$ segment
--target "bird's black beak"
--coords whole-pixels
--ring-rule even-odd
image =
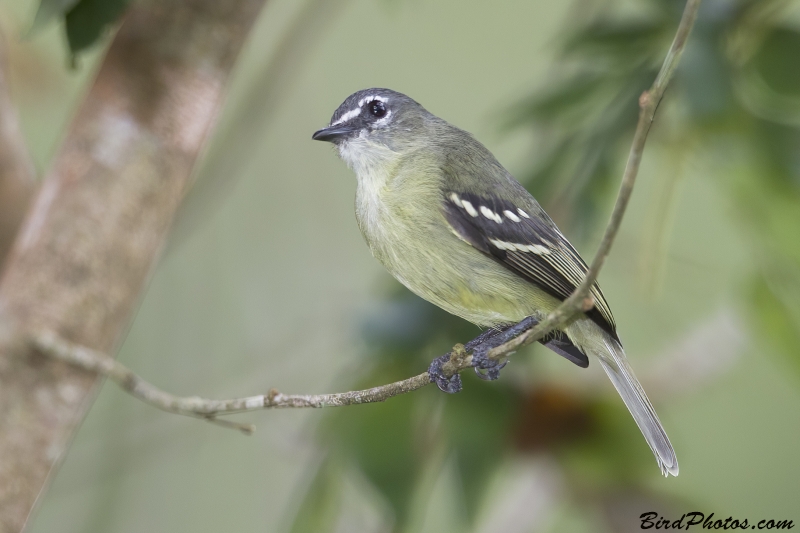
[[[331,126],[318,130],[312,135],[312,139],[321,141],[334,142],[343,137],[348,136],[356,132],[356,129],[348,125],[339,125],[335,126]]]

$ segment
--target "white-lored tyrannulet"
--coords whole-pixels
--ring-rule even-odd
[[[473,353],[474,364],[496,378],[499,369],[486,360],[486,351],[508,337],[494,334],[505,331],[513,334],[543,318],[572,293],[588,271],[585,262],[527,190],[472,135],[429,113],[413,99],[389,89],[366,89],[349,96],[334,113],[329,126],[314,133],[313,139],[334,142],[342,159],[357,174],[356,214],[358,225],[374,256],[406,287],[429,302],[480,326],[491,328]],[[652,406],[627,361],[610,309],[597,283],[591,290],[596,305],[583,317],[539,341],[581,367],[589,366],[588,355],[596,357],[616,388],[653,451],[663,474],[678,475],[678,465],[674,450]],[[441,375],[441,362],[431,365],[431,378],[448,393],[458,390],[461,381]]]

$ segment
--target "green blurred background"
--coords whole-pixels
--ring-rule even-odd
[[[381,404],[322,411],[285,410],[237,416],[259,426],[254,437],[156,411],[108,384],[101,391],[29,530],[35,532],[235,531],[240,532],[570,532],[637,531],[641,512],[656,511],[673,520],[691,511],[741,519],[800,519],[800,72],[800,1],[706,0],[678,73],[657,115],[630,208],[601,279],[631,359],[674,444],[682,468],[679,478],[664,479],[630,416],[596,363],[584,371],[538,346],[516,354],[498,382],[485,383],[466,375],[464,392],[448,397],[431,387]],[[354,177],[328,146],[309,139],[347,95],[364,87],[388,87],[409,94],[434,113],[475,134],[541,201],[586,258],[592,257],[613,201],[636,119],[638,96],[653,80],[685,4],[678,0],[563,0],[468,2],[453,0],[275,0],[268,2],[240,59],[223,116],[197,172],[197,178],[118,358],[151,382],[177,394],[222,398],[260,393],[273,386],[284,392],[330,392],[375,385],[423,372],[431,358],[480,331],[427,305],[396,284],[371,257],[353,220]],[[31,150],[43,174],[112,36],[107,32],[73,55],[67,44],[63,15],[31,25],[39,3],[33,0],[8,0],[0,6],[0,22],[10,38],[13,93]]]

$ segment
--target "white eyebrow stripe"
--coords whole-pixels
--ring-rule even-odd
[[[361,108],[365,102],[369,102],[375,100],[377,100],[381,102],[385,103],[389,100],[387,98],[376,95],[372,95],[370,96],[366,96],[359,100],[358,104],[359,108]]]
[[[519,217],[512,212],[508,210],[504,210],[504,215],[511,220],[515,222],[520,222],[521,220]]]
[[[330,126],[335,126],[343,123],[348,121],[357,116],[361,113],[362,110],[360,106],[359,108],[351,110],[342,115],[338,120],[330,124]]]
[[[365,102],[370,102],[376,100],[380,101],[384,103],[388,102],[388,98],[376,95],[373,95],[364,97],[357,102],[358,108],[350,110],[344,114],[336,121],[330,124],[330,126],[335,126],[344,123],[361,114],[362,108]],[[385,123],[391,115],[391,110],[388,110],[388,114],[377,122],[379,123]]]
[[[520,208],[517,208],[518,213],[523,217],[527,219],[530,219],[530,216],[524,211]]]
[[[466,210],[469,215],[473,217],[477,217],[478,213],[470,202],[466,200],[462,200],[462,204],[464,209]]]

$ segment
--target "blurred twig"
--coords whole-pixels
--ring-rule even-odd
[[[268,394],[227,400],[210,400],[197,397],[177,397],[156,388],[107,355],[69,342],[52,332],[44,331],[34,336],[31,340],[37,349],[53,357],[83,368],[109,377],[135,396],[165,411],[217,421],[217,415],[271,408],[317,408],[379,402],[423,387],[432,382],[427,372],[404,380],[364,390],[320,395],[287,395],[272,389]],[[639,119],[615,206],[597,254],[582,284],[543,321],[514,339],[490,351],[489,355],[492,359],[501,360],[519,348],[543,338],[550,331],[564,327],[582,313],[590,309],[594,303],[588,293],[601,269],[615,239],[634,186],[647,136],[659,104],[676,68],[695,20],[701,0],[688,0],[674,40],[660,71],[652,87],[641,95]],[[451,353],[450,361],[443,366],[444,373],[449,376],[471,368],[472,356],[467,354],[463,345],[457,344]],[[248,431],[250,426],[232,425],[237,429]]]
[[[17,112],[10,98],[8,72],[9,63],[7,54],[5,37],[0,27],[0,267],[10,248],[25,213],[30,203],[37,185],[35,168],[20,130]]]

